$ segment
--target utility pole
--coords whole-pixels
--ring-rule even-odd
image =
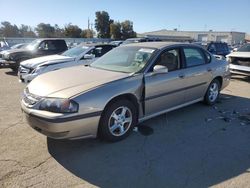
[[[89,29],[90,24],[89,17],[88,18],[88,31],[90,28]]]

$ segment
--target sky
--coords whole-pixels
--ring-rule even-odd
[[[96,11],[107,11],[111,19],[121,22],[128,19],[132,21],[134,25],[134,30],[138,33],[153,31],[164,29],[172,30],[176,28],[179,30],[192,31],[206,31],[210,30],[219,31],[237,31],[250,33],[250,13],[249,9],[250,5],[250,0],[177,0],[121,0],[66,0],[43,0],[39,1],[35,0],[0,0],[0,22],[4,21],[8,21],[19,26],[23,24],[29,25],[33,27],[42,22],[44,23],[57,24],[62,27],[66,24],[71,23],[77,25],[83,29],[88,28],[88,17],[91,23],[94,23]]]

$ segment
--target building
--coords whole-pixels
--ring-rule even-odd
[[[138,36],[143,37],[157,37],[162,39],[167,38],[175,37],[176,39],[180,38],[189,38],[189,40],[185,40],[190,42],[190,38],[192,41],[199,42],[207,42],[216,41],[225,42],[229,44],[230,45],[241,44],[245,42],[245,39],[246,33],[242,32],[228,31],[223,32],[211,31],[187,31],[169,30],[163,29],[163,30],[148,32],[140,34],[138,34]]]
[[[245,40],[247,41],[245,42],[250,42],[250,34],[246,34]]]

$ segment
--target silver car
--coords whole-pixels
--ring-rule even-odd
[[[201,101],[211,105],[215,103],[219,96],[220,91],[228,85],[230,80],[230,73],[227,61],[218,60],[208,52],[201,47],[190,44],[184,44],[161,42],[137,43],[120,46],[112,50],[97,60],[89,66],[80,66],[58,70],[41,75],[34,79],[25,89],[21,103],[22,109],[25,113],[26,118],[31,127],[43,134],[49,137],[60,139],[75,139],[100,136],[99,137],[109,141],[118,141],[128,136],[134,126],[148,119],[170,111]]]
[[[54,55],[44,56],[26,60],[20,63],[20,66],[18,71],[18,75],[20,79],[20,81],[25,82],[29,82],[39,75],[52,71],[68,67],[83,65],[89,64],[109,51],[116,46],[109,44],[84,44],[84,43],[77,46],[66,51],[59,55]]]

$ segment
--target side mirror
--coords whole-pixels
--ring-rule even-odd
[[[96,55],[90,54],[85,54],[84,57],[84,59],[93,59],[95,56]]]
[[[161,74],[164,73],[162,74],[167,73],[168,73],[168,68],[166,66],[160,65],[155,65],[153,69],[154,74],[155,73]]]

